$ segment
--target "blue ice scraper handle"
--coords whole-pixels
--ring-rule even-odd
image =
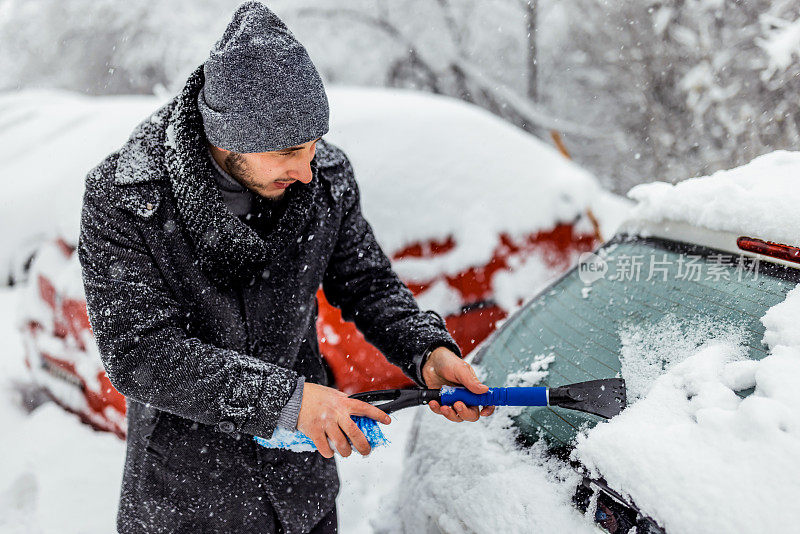
[[[459,388],[448,386],[443,386],[440,392],[441,404],[450,406],[461,400],[466,406],[548,406],[548,387],[503,387],[489,388],[488,392],[481,394],[475,394],[464,388]]]

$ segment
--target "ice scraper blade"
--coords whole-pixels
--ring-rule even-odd
[[[607,419],[619,414],[627,406],[627,399],[625,381],[621,378],[612,378],[608,379],[595,380],[556,387],[549,390],[549,397],[550,405],[576,410],[597,415]]]

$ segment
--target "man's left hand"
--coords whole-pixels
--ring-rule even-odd
[[[456,386],[463,386],[473,393],[478,394],[486,393],[489,388],[478,380],[474,370],[469,364],[445,347],[439,347],[431,352],[422,369],[422,376],[428,388],[438,389],[445,385]],[[479,410],[479,407],[468,407],[461,401],[456,402],[453,407],[447,406],[441,406],[437,401],[430,401],[429,406],[434,413],[440,414],[453,422],[472,421],[477,421],[480,416],[487,416],[493,413],[495,407],[489,406]]]

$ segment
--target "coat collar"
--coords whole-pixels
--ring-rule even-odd
[[[113,180],[115,185],[120,186],[115,189],[118,207],[132,211],[143,218],[150,218],[156,211],[161,201],[161,195],[156,184],[162,181],[165,173],[164,162],[165,153],[164,134],[166,120],[174,105],[174,101],[161,107],[136,127],[125,144],[119,150]]]
[[[259,274],[297,240],[298,236],[306,230],[315,207],[315,194],[320,187],[319,180],[315,179],[308,185],[295,184],[286,189],[287,201],[286,209],[268,234],[262,237],[227,209],[212,176],[213,168],[209,159],[201,115],[195,101],[204,81],[202,65],[193,72],[177,99],[165,130],[165,162],[169,183],[178,213],[185,229],[192,241],[202,268],[214,279],[220,282],[251,279]]]

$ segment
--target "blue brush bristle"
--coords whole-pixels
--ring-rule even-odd
[[[317,450],[313,442],[306,435],[299,431],[290,431],[277,427],[270,439],[256,436],[254,440],[260,445],[267,448],[277,448],[291,450],[295,452],[309,452]],[[389,440],[385,437],[376,421],[367,417],[357,416],[351,416],[354,421],[365,436],[371,447],[377,447],[390,444]]]

